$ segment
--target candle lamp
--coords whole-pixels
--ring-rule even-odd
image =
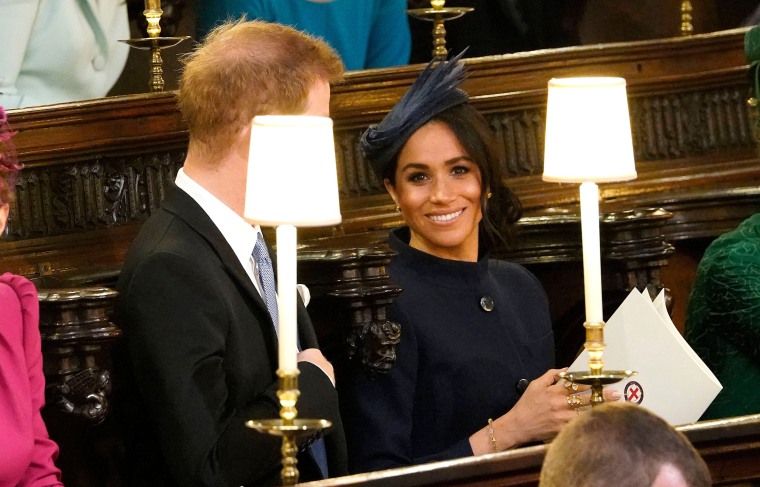
[[[252,121],[244,216],[251,223],[276,227],[278,310],[278,364],[280,419],[247,421],[247,426],[272,435],[282,436],[283,467],[281,477],[284,485],[294,485],[298,480],[296,453],[298,439],[331,425],[327,420],[297,418],[296,404],[299,396],[297,358],[297,226],[326,226],[341,223],[339,203],[332,120],[326,117],[283,115],[255,116]]]
[[[120,40],[131,47],[142,50],[151,50],[151,74],[149,85],[151,92],[160,92],[164,90],[163,67],[163,60],[161,54],[161,50],[175,46],[185,40],[190,38],[190,36],[169,37],[161,37],[160,19],[163,14],[160,0],[145,0],[143,14],[148,22],[147,29],[148,37],[134,39]]]
[[[605,346],[603,335],[604,327],[601,272],[601,257],[599,231],[599,193],[597,183],[636,179],[625,79],[619,78],[599,77],[552,79],[548,84],[548,95],[543,179],[546,181],[580,183],[580,202],[584,283],[586,340],[584,346],[589,353],[589,371],[565,372],[560,376],[572,381],[592,386],[592,407],[604,403],[603,386],[619,381],[635,373],[631,371],[604,371],[603,354]]]
[[[458,18],[465,14],[474,10],[472,7],[445,7],[445,0],[431,0],[431,8],[423,8],[407,9],[407,14],[418,19],[433,22],[433,58],[442,61],[446,59],[448,52],[445,38],[446,32],[444,22]]]

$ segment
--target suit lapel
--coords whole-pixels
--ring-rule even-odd
[[[251,300],[263,311],[268,315],[268,310],[263,299],[245,271],[240,264],[237,257],[228,243],[216,226],[206,213],[189,195],[174,185],[162,204],[163,209],[175,215],[182,220],[205,239],[211,246],[217,254],[226,271]],[[276,338],[272,328],[271,320],[265,323],[259,323],[265,336],[272,337],[274,347],[276,351]]]
[[[266,304],[258,291],[243,268],[239,264],[239,260],[226,240],[213,222],[193,198],[176,186],[173,185],[162,204],[162,208],[181,219],[207,240],[219,256],[222,263],[229,274],[254,302],[259,307],[269,315]],[[300,298],[298,298],[297,322],[299,338],[304,349],[318,347],[316,336],[307,311]],[[277,347],[277,341],[276,334],[272,331],[271,320],[266,323],[260,323],[261,327],[268,326],[263,336],[271,336],[275,351]],[[276,259],[272,259],[274,269],[276,277]],[[274,256],[272,249],[267,245],[270,256]]]

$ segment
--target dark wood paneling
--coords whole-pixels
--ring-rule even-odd
[[[508,180],[527,209],[516,248],[495,250],[497,255],[528,265],[544,283],[549,295],[563,363],[576,351],[580,336],[582,273],[577,205],[578,187],[541,181],[546,84],[552,76],[613,75],[627,78],[638,178],[634,181],[601,185],[603,263],[606,313],[613,310],[622,293],[634,286],[667,286],[675,298],[677,326],[701,251],[709,241],[760,209],[760,168],[746,99],[749,88],[743,54],[744,29],[685,38],[548,50],[467,60],[471,72],[465,84],[474,105],[485,114],[498,139]],[[188,133],[170,92],[13,110],[9,114],[20,158],[26,165],[17,187],[17,201],[12,205],[7,238],[0,243],[0,272],[8,271],[32,277],[42,286],[113,285],[127,249],[143,221],[158,208],[166,188],[183,161]],[[407,89],[423,66],[406,67],[352,73],[333,89],[332,103],[343,223],[335,226],[300,230],[302,280],[315,287],[314,313],[319,335],[332,359],[341,364],[352,333],[369,320],[382,320],[380,310],[397,290],[373,279],[373,273],[383,273],[383,264],[368,264],[376,247],[382,256],[389,228],[402,223],[382,185],[362,159],[357,141],[366,126],[379,120]],[[462,468],[469,483],[453,479],[449,485],[533,485],[542,452],[521,450],[493,458],[469,459]],[[744,468],[744,452],[756,450],[742,444],[733,456],[730,443],[708,451],[726,465],[736,460],[736,472]],[[103,425],[86,430],[100,439],[88,443],[118,448]],[[56,422],[55,434],[78,429]]]

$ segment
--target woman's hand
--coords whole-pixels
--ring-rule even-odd
[[[520,444],[532,441],[548,439],[555,435],[561,427],[573,418],[578,413],[568,403],[568,391],[563,385],[563,381],[559,379],[558,374],[566,369],[550,369],[545,374],[531,382],[520,399],[510,411],[494,421],[494,435],[499,442],[503,443],[503,449],[511,448]]]
[[[567,369],[550,369],[545,374],[531,382],[520,399],[510,411],[493,421],[491,429],[487,426],[471,436],[470,441],[474,454],[490,453],[509,449],[528,442],[546,440],[556,435],[562,426],[581,413],[581,408],[590,405],[591,392],[589,386],[581,386],[561,380],[558,374]],[[605,391],[605,401],[615,401],[621,397],[621,393],[614,389]]]

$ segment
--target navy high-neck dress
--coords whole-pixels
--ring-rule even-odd
[[[541,285],[531,273],[517,264],[491,259],[483,252],[476,263],[442,259],[409,247],[409,229],[405,227],[391,231],[390,247],[397,252],[389,267],[390,278],[404,289],[390,309],[390,318],[402,327],[396,362],[388,375],[372,381],[356,369],[349,388],[345,411],[349,441],[349,459],[354,471],[368,471],[473,455],[468,437],[484,427],[490,418],[496,418],[507,412],[519,399],[517,383],[522,379],[534,380],[554,365],[554,343],[547,298]]]

